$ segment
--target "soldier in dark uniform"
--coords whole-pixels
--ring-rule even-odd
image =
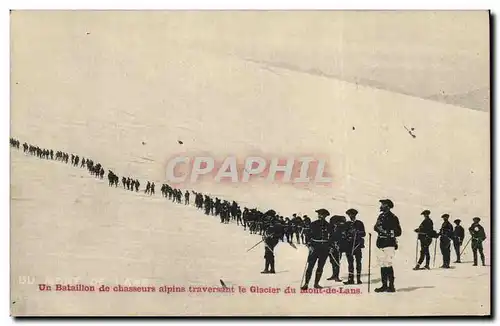
[[[207,215],[209,215],[211,210],[211,201],[209,197],[207,196],[209,195],[205,195],[204,206],[206,216]]]
[[[277,222],[281,227],[283,230],[282,234],[282,238],[280,239],[283,243],[285,240],[285,234],[284,229],[285,231],[285,226],[286,224],[284,219],[283,216],[278,216],[280,217],[276,216],[278,217],[278,221]]]
[[[457,259],[454,263],[461,263],[460,257],[461,251],[461,246],[463,242],[465,235],[464,228],[460,225],[461,221],[460,219],[455,219],[454,222],[456,226],[455,226],[453,234],[453,243]]]
[[[418,261],[413,270],[419,270],[420,266],[423,262],[425,257],[425,269],[429,270],[430,268],[429,263],[430,265],[430,253],[429,248],[435,235],[436,235],[433,226],[433,222],[430,217],[430,210],[425,210],[420,214],[424,216],[424,220],[421,223],[418,228],[414,230],[418,235],[418,239],[420,242],[420,256]]]
[[[483,227],[479,223],[481,218],[477,217],[473,217],[473,223],[469,229],[472,238],[471,243],[473,254],[474,263],[473,266],[477,266],[477,254],[479,250],[479,252],[483,266],[485,266],[485,257],[483,251],[483,247],[482,242],[486,239],[486,235]]]
[[[354,284],[354,258],[356,261],[356,268],[357,284],[362,284],[361,278],[362,262],[362,249],[365,247],[364,242],[365,244],[364,238],[366,234],[364,225],[362,221],[356,219],[358,211],[354,209],[350,209],[345,212],[351,220],[346,223],[347,239],[348,239],[347,243],[348,245],[346,254],[348,262],[348,268],[349,274],[348,281],[343,284]]]
[[[284,223],[284,230],[286,237],[287,242],[292,243],[293,227],[289,217],[286,217]]]
[[[309,248],[309,254],[307,262],[307,268],[305,276],[305,282],[301,289],[302,290],[307,290],[315,263],[318,262],[314,284],[314,288],[322,288],[319,283],[323,272],[323,268],[329,253],[331,229],[329,223],[324,219],[331,214],[325,209],[320,209],[315,211],[318,213],[318,220],[311,223],[310,230],[310,242],[307,244]]]
[[[330,236],[329,260],[332,266],[332,276],[326,280],[333,280],[337,282],[343,281],[339,278],[340,269],[340,265],[342,257],[342,249],[346,248],[345,242],[342,238],[346,236],[343,233],[345,229],[343,226],[346,221],[345,217],[340,215],[335,215],[331,217],[329,222],[331,235]]]
[[[294,213],[292,216],[291,222],[291,226],[290,230],[292,233],[291,238],[291,242],[293,242],[293,237],[294,233],[296,235],[297,243],[298,244],[302,243],[301,242],[301,233],[303,225],[303,221],[302,218]]]
[[[381,267],[381,271],[382,287],[374,289],[376,293],[385,292],[395,292],[394,279],[395,281],[394,270],[392,264],[393,259],[398,246],[397,241],[397,237],[401,236],[402,232],[398,217],[390,211],[394,206],[393,202],[388,199],[383,199],[379,201],[381,203],[380,210],[381,212],[377,219],[376,223],[373,230],[378,233],[376,244],[380,250],[379,263]]]
[[[449,214],[442,214],[443,223],[440,230],[438,234],[440,241],[440,248],[443,258],[443,264],[440,268],[450,268],[451,252],[451,241],[453,237],[453,227],[449,220]]]
[[[242,215],[243,225],[245,231],[247,226],[248,225],[249,217],[249,211],[247,207],[244,207],[244,209]]]
[[[268,210],[265,214],[268,218],[268,223],[265,228],[263,237],[265,245],[265,256],[264,254],[265,262],[265,269],[260,273],[267,274],[275,274],[275,260],[274,249],[280,240],[283,236],[283,229],[278,220],[276,216],[276,212],[273,210]]]
[[[305,216],[303,220],[303,225],[301,235],[303,244],[308,243],[309,243],[310,239],[311,221],[309,217]],[[292,241],[293,239],[293,234],[292,236]]]
[[[243,225],[242,214],[241,209],[239,205],[238,204],[235,211],[236,217],[236,221],[238,226],[241,225]]]

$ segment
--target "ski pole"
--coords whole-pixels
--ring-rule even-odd
[[[417,236],[416,245],[416,249],[415,260],[415,264],[417,264],[418,260],[418,244],[419,240]]]
[[[353,255],[355,248],[356,241],[357,231],[354,235],[353,246],[351,252],[351,256]]]
[[[311,255],[314,250],[315,249],[311,249],[310,251],[309,249],[309,252],[306,262],[303,273],[301,280],[300,286],[302,287],[302,286],[306,272],[307,268],[309,264],[309,259]]]
[[[371,241],[372,235],[373,234],[369,233],[369,248],[368,265],[368,280],[367,284],[368,288],[368,293],[370,293],[370,289],[371,271]]]
[[[300,286],[302,287],[302,285],[304,280],[305,274],[309,263],[307,258],[303,273],[301,280]]]
[[[254,248],[262,242],[265,240],[263,239],[257,243],[249,249],[246,251],[248,252]]]
[[[460,253],[459,259],[460,259],[463,253],[472,239],[472,236],[467,242],[463,249]]]
[[[437,243],[437,238],[435,241],[434,251],[433,264],[433,269],[435,266],[436,259]]]

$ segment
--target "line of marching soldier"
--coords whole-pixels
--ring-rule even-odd
[[[462,246],[465,236],[464,228],[460,225],[461,221],[459,218],[454,220],[455,227],[449,222],[450,214],[444,214],[440,217],[444,220],[438,233],[433,228],[433,222],[430,217],[431,211],[425,210],[420,214],[424,216],[424,219],[415,231],[418,235],[417,239],[420,243],[420,256],[413,270],[420,270],[425,258],[425,265],[423,269],[430,270],[430,247],[433,239],[439,239],[440,249],[443,259],[443,263],[440,268],[450,269],[451,253],[451,247],[452,243],[456,255],[456,259],[455,263],[461,263],[461,256],[463,252]],[[481,218],[474,216],[472,225],[468,228],[471,237],[464,248],[470,243],[472,248],[474,261],[473,267],[478,265],[477,257],[479,252],[481,260],[483,266],[485,266],[485,257],[483,251],[483,241],[487,238],[484,229],[479,223]],[[435,246],[438,246],[436,241]]]

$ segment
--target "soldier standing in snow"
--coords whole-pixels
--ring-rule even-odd
[[[291,238],[291,242],[293,242],[293,235],[296,234],[297,244],[301,244],[301,233],[303,225],[303,221],[302,218],[294,213],[292,216],[291,223],[291,227],[290,231],[292,232]],[[303,241],[302,241],[303,244],[305,242]]]
[[[421,223],[418,228],[414,230],[418,235],[418,241],[420,241],[420,245],[421,247],[419,260],[413,270],[419,270],[421,265],[425,258],[425,269],[429,270],[430,268],[429,263],[430,265],[430,253],[429,248],[432,242],[433,238],[435,238],[435,232],[433,228],[433,222],[430,217],[430,210],[425,210],[420,214],[424,216],[424,220]]]
[[[377,221],[374,227],[374,231],[378,233],[376,244],[380,250],[379,263],[381,267],[381,272],[382,286],[374,290],[378,293],[383,292],[395,292],[394,280],[395,280],[393,264],[393,260],[397,246],[397,237],[401,236],[402,232],[398,217],[390,211],[394,206],[393,202],[388,199],[383,199],[379,201],[381,204],[380,208],[381,214],[378,216]]]
[[[269,217],[269,224],[264,231],[263,237],[265,246],[265,256],[264,254],[265,262],[265,269],[260,273],[267,274],[275,274],[275,260],[274,249],[279,242],[283,235],[283,230],[281,226],[277,222],[276,212],[273,210],[269,210],[264,214]]]
[[[461,221],[460,219],[455,219],[454,222],[456,226],[455,226],[453,234],[453,243],[457,259],[454,263],[461,263],[460,257],[461,251],[461,246],[463,242],[465,235],[464,228],[460,225]]]
[[[453,237],[453,228],[452,224],[448,221],[449,217],[449,214],[443,214],[442,219],[444,220],[440,230],[438,234],[440,238],[440,248],[443,258],[443,264],[440,268],[450,268],[451,254],[451,241]]]
[[[473,252],[474,263],[473,266],[477,266],[477,254],[479,250],[479,252],[483,266],[485,266],[485,257],[483,251],[483,247],[482,242],[486,239],[486,235],[483,227],[479,223],[481,218],[477,217],[473,217],[473,223],[469,229],[472,238],[471,245]]]
[[[307,290],[315,263],[318,262],[314,283],[314,288],[322,288],[319,283],[322,275],[324,266],[329,253],[331,230],[330,224],[324,219],[331,214],[325,209],[319,209],[315,211],[318,215],[318,219],[310,224],[310,237],[308,245],[309,249],[309,255],[307,261],[307,269],[305,275],[305,282],[301,289],[302,290]]]
[[[354,284],[354,260],[356,260],[356,268],[357,284],[362,284],[361,278],[362,262],[362,250],[365,246],[364,245],[364,238],[366,234],[364,225],[362,221],[356,219],[358,211],[354,209],[350,209],[345,212],[351,220],[347,222],[346,226],[348,237],[348,245],[346,254],[348,262],[348,268],[349,274],[348,281],[343,284]]]

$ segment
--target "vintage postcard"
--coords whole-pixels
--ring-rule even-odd
[[[491,310],[490,73],[490,12],[480,11],[13,11],[11,15],[11,137],[10,141],[11,315],[21,316],[490,316]]]

